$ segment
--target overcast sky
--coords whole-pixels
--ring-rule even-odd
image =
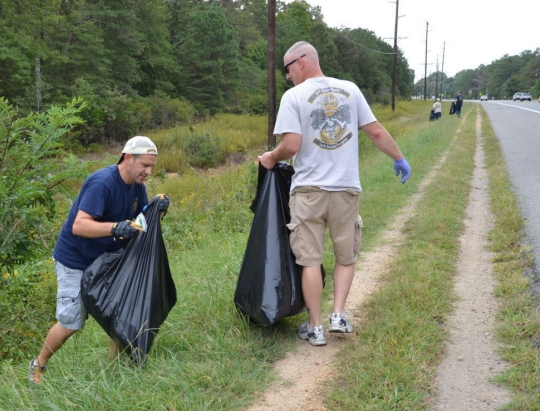
[[[482,64],[487,65],[505,55],[518,55],[525,50],[533,51],[540,46],[540,0],[512,0],[508,2],[491,0],[399,0],[398,39],[398,47],[402,50],[410,68],[415,71],[415,82],[424,77],[426,58],[426,23],[429,23],[427,35],[427,74],[436,71],[438,58],[439,71],[444,70],[446,75],[451,76],[464,69],[475,69]],[[305,0],[312,6],[320,6],[326,24],[331,27],[363,28],[374,32],[376,36],[385,39],[392,47],[394,42],[396,2],[385,0]],[[295,0],[284,0],[288,3]]]

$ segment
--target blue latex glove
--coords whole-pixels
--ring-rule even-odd
[[[404,156],[402,159],[394,161],[394,168],[396,176],[397,176],[401,173],[402,177],[401,182],[404,184],[410,176],[411,172],[411,169],[408,163],[405,159]]]

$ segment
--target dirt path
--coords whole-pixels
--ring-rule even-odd
[[[493,410],[510,401],[509,393],[497,386],[489,382],[489,378],[501,372],[505,365],[495,354],[496,344],[492,337],[493,322],[497,307],[493,294],[494,282],[492,276],[491,255],[486,249],[485,238],[492,225],[493,218],[489,205],[489,196],[487,191],[488,179],[485,169],[484,154],[482,148],[481,117],[477,116],[477,146],[470,201],[466,211],[465,230],[460,240],[461,250],[455,287],[459,299],[454,313],[446,324],[450,329],[450,336],[446,351],[439,368],[436,380],[439,394],[434,411],[465,410],[484,411]]]
[[[466,227],[461,239],[461,253],[458,266],[459,273],[456,280],[456,290],[460,298],[454,314],[447,324],[451,329],[449,342],[436,381],[438,398],[433,399],[434,411],[491,410],[509,400],[508,393],[489,383],[489,378],[500,371],[503,365],[494,354],[494,343],[492,339],[492,325],[496,307],[492,292],[493,286],[489,256],[485,248],[485,237],[492,219],[489,209],[481,132],[480,116],[477,125],[478,138],[470,204],[467,210]],[[333,358],[348,336],[326,333],[328,345],[314,348],[299,339],[298,348],[276,364],[276,369],[282,381],[266,392],[254,406],[246,411],[329,411],[324,406],[324,400],[319,383],[334,373]],[[382,246],[361,255],[346,307],[352,314],[351,322],[357,327],[361,321],[361,313],[358,309],[370,294],[379,287],[379,275],[386,271],[402,240],[402,229],[405,223],[412,215],[418,202],[422,200],[425,189],[446,160],[446,153],[422,182],[409,204],[396,218],[384,236]]]

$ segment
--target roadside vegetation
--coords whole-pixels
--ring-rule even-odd
[[[80,148],[96,143],[122,142],[144,130],[157,128],[168,129],[180,124],[190,124],[220,113],[262,115],[268,114],[268,66],[267,51],[268,29],[268,5],[266,0],[235,0],[199,1],[187,0],[153,1],[141,0],[97,2],[78,0],[29,0],[22,4],[7,0],[0,0],[0,74],[0,95],[6,98],[24,114],[34,111],[45,111],[51,106],[65,103],[75,97],[81,97],[89,104],[80,114],[85,123],[70,140],[71,147]],[[282,57],[290,46],[300,40],[310,41],[325,57],[320,63],[326,75],[349,79],[359,85],[370,103],[391,103],[392,67],[391,46],[372,32],[358,27],[347,29],[330,28],[325,24],[320,9],[302,0],[289,3],[277,2],[275,29],[275,86],[278,99],[290,86],[281,73]],[[396,92],[399,98],[408,99],[412,92],[414,74],[400,51],[397,59]]]
[[[488,122],[484,121],[486,157],[488,174],[490,178],[490,193],[492,210],[495,215],[495,225],[490,234],[491,251],[495,252],[494,261],[494,273],[498,282],[496,293],[500,306],[496,322],[496,336],[502,343],[500,355],[511,365],[497,381],[510,387],[516,399],[506,409],[507,411],[522,410],[531,411],[540,409],[540,381],[538,377],[540,370],[540,327],[538,279],[534,271],[532,250],[522,244],[524,221],[519,212],[517,200],[513,192],[498,142]]]
[[[160,330],[144,367],[138,368],[123,357],[109,361],[106,335],[91,317],[85,329],[52,358],[43,386],[33,392],[28,388],[27,365],[40,348],[47,329],[54,323],[55,283],[50,252],[70,202],[83,181],[74,178],[55,195],[56,217],[41,228],[50,232],[40,252],[41,258],[21,263],[8,270],[2,267],[0,374],[0,409],[53,410],[244,410],[277,378],[272,372],[273,364],[299,343],[295,330],[306,314],[285,319],[274,326],[262,328],[248,324],[234,311],[233,296],[252,220],[250,205],[255,193],[257,177],[257,155],[266,150],[266,117],[222,114],[207,122],[150,133],[160,151],[158,166],[148,184],[150,195],[165,192],[171,197],[171,208],[161,224],[179,300]],[[476,104],[465,104],[461,120],[449,115],[444,102],[442,120],[427,122],[431,103],[416,101],[398,104],[395,113],[387,107],[374,107],[376,116],[390,130],[413,168],[413,175],[404,186],[394,174],[391,161],[364,140],[361,146],[361,214],[364,220],[363,247],[366,251],[380,243],[381,234],[417,189],[421,181],[445,153],[448,159],[426,190],[425,198],[405,228],[405,243],[384,278],[383,287],[361,308],[366,315],[361,327],[339,355],[338,376],[325,385],[329,410],[427,410],[432,380],[446,337],[442,323],[451,312],[453,300],[452,284],[464,211],[467,204],[474,156]],[[495,138],[486,119],[483,124],[492,205],[496,220],[490,238],[498,282],[497,295],[501,307],[497,319],[497,336],[503,344],[501,355],[512,365],[498,380],[512,389],[515,399],[509,410],[540,410],[538,371],[540,364],[535,343],[540,326],[536,298],[530,290],[532,258],[521,244],[522,222]],[[101,147],[83,152],[80,166],[85,173],[116,161],[120,147]],[[328,247],[324,263],[331,277],[332,257]],[[331,296],[332,279],[328,279],[325,294]]]
[[[80,96],[89,104],[80,114],[85,123],[69,141],[71,148],[84,148],[94,144],[119,143],[145,130],[159,128],[166,129],[203,120],[220,113],[262,115],[268,114],[268,2],[264,0],[174,0],[164,1],[130,0],[89,1],[81,0],[27,0],[23,2],[0,0],[0,95],[16,105],[20,113],[42,112]],[[328,27],[319,7],[311,5],[309,1],[276,2],[275,37],[275,59],[277,100],[290,86],[281,73],[282,57],[288,48],[297,41],[304,40],[313,44],[321,56],[321,66],[325,75],[351,80],[360,87],[370,104],[391,104],[393,72],[397,99],[451,97],[460,89],[466,98],[476,99],[489,94],[489,98],[508,99],[516,92],[530,92],[535,100],[540,94],[540,84],[537,80],[540,67],[540,49],[523,51],[517,55],[505,55],[494,61],[461,71],[451,77],[436,69],[426,79],[404,56],[398,47],[396,61],[392,57],[393,49],[388,42],[363,27]],[[434,61],[436,55],[430,54],[429,60]]]

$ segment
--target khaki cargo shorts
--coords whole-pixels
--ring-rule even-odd
[[[361,218],[358,214],[359,206],[359,193],[353,190],[337,191],[326,191],[316,187],[298,187],[290,197],[289,203],[291,216],[291,221],[287,226],[290,231],[290,242],[291,248],[296,258],[296,263],[302,266],[318,266],[322,263],[324,250],[325,232],[327,226],[332,240],[336,262],[342,265],[351,265],[357,260],[360,249],[363,223]]]

